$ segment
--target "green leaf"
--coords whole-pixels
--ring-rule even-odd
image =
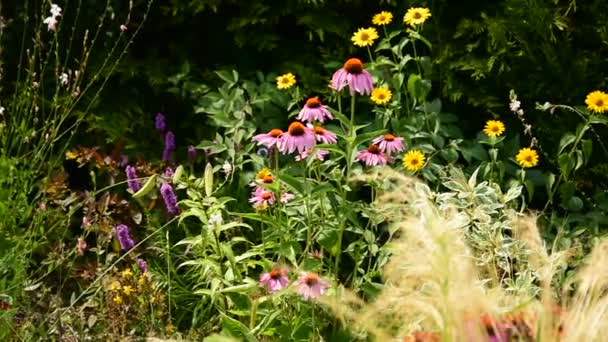
[[[574,161],[569,154],[565,153],[558,156],[558,162],[560,169],[561,173],[563,174],[565,178],[568,178],[570,174],[574,167]]]
[[[592,153],[593,141],[591,140],[582,140],[581,144],[584,157],[584,164],[586,165],[589,161],[591,157]]]
[[[213,166],[209,163],[207,163],[204,173],[205,191],[207,197],[211,197],[213,190],[213,180],[214,182],[213,175]]]
[[[305,190],[300,181],[297,179],[283,172],[281,172],[278,176],[279,180],[280,180],[288,185],[293,189],[300,194],[305,194]]]
[[[387,130],[385,129],[381,129],[383,130],[379,130],[367,133],[362,134],[357,136],[354,141],[353,146],[357,147],[360,144],[365,141],[371,140],[372,139],[378,136],[384,134]]]
[[[174,183],[178,183],[184,171],[184,169],[182,165],[179,165],[175,171],[173,176],[172,181]]]
[[[223,330],[230,335],[234,337],[240,338],[245,341],[250,342],[257,341],[254,336],[250,333],[249,328],[241,322],[225,315],[223,317],[222,324]]]
[[[319,234],[318,240],[319,244],[325,248],[331,255],[335,256],[340,252],[339,250],[338,242],[339,238],[337,229],[332,227],[324,227]]]
[[[560,140],[558,151],[558,154],[561,154],[564,149],[569,145],[573,143],[576,139],[576,137],[574,134],[567,132],[569,133],[564,134]]]
[[[148,179],[142,188],[134,194],[131,196],[134,198],[139,198],[143,197],[153,190],[154,188],[155,190],[157,175],[155,174],[148,178]]]

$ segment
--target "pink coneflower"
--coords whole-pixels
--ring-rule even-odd
[[[356,155],[355,161],[363,161],[367,167],[368,166],[385,165],[388,163],[391,163],[394,159],[380,151],[378,145],[372,144],[365,150],[358,152],[357,157]]]
[[[396,137],[391,134],[386,134],[376,138],[372,140],[372,143],[378,145],[379,149],[383,152],[389,154],[396,152],[400,152],[404,150],[403,139],[402,137]]]
[[[312,299],[317,298],[325,293],[326,289],[330,287],[330,284],[323,280],[319,278],[318,274],[306,272],[301,272],[300,277],[296,283],[298,286],[298,293],[304,297],[304,299]]]
[[[270,272],[264,273],[260,275],[260,285],[268,288],[268,293],[274,293],[279,291],[286,287],[289,283],[288,272],[286,269],[282,269],[274,268]]]
[[[329,154],[329,151],[320,149],[315,150],[313,154],[312,152],[312,148],[301,153],[295,157],[295,161],[300,161],[305,159],[309,157],[318,159],[319,160],[324,161],[326,156]]]
[[[254,208],[257,208],[261,206],[265,206],[274,204],[275,200],[275,198],[274,193],[273,193],[262,188],[257,188],[252,198],[250,198],[249,202],[252,203]]]
[[[282,192],[280,199],[281,203],[287,203],[295,198],[295,195],[294,195],[290,193],[284,192],[283,194]]]
[[[356,93],[363,95],[369,95],[373,89],[373,81],[370,74],[365,70],[362,61],[356,58],[351,58],[345,62],[344,66],[333,74],[331,82],[331,86],[337,91],[341,91],[344,87],[348,85],[351,97]]]
[[[318,97],[312,97],[307,100],[305,105],[302,109],[299,114],[296,118],[297,120],[311,122],[316,121],[323,122],[327,119],[331,120],[333,117],[330,112],[325,105],[322,104]]]
[[[315,137],[317,141],[326,144],[332,144],[337,142],[336,134],[327,130],[320,126],[314,126],[314,131]]]
[[[258,134],[251,139],[255,141],[260,145],[264,145],[268,147],[271,147],[277,145],[281,140],[283,135],[283,131],[279,129],[272,129],[270,132],[262,134]]]
[[[299,154],[309,148],[312,148],[315,144],[315,137],[312,129],[305,126],[299,122],[292,122],[289,127],[287,133],[283,134],[281,140],[277,144],[278,149],[283,153],[287,154],[291,153],[297,150]]]

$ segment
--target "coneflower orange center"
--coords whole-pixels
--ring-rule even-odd
[[[268,184],[273,183],[273,179],[272,175],[268,174],[263,177],[263,183],[264,183]]]
[[[267,200],[271,199],[272,195],[270,192],[266,192],[261,195],[261,196],[263,200]]]
[[[317,108],[321,106],[321,101],[317,98],[319,97],[311,97],[313,98],[309,98],[306,102],[306,106],[310,108]]]
[[[363,63],[359,59],[355,58],[351,58],[346,61],[344,65],[344,69],[349,73],[354,74],[358,74],[362,72],[364,67]]]
[[[385,134],[384,136],[384,140],[386,141],[390,141],[388,142],[394,141],[395,137],[391,134]]]
[[[373,144],[368,147],[368,152],[375,154],[381,153],[380,152],[378,145],[374,144]]]
[[[321,135],[325,133],[325,129],[324,128],[319,126],[315,126],[314,129],[315,134],[317,134]]]
[[[273,129],[270,131],[270,135],[274,138],[275,138],[279,137],[282,133],[283,135],[283,131],[279,129]]]
[[[289,126],[288,130],[289,134],[293,136],[301,136],[305,134],[305,128],[303,124],[299,122],[294,122]]]
[[[311,286],[313,286],[317,284],[318,280],[318,276],[315,274],[308,274],[306,277],[305,281],[306,285]]]
[[[275,280],[277,280],[281,278],[282,276],[282,272],[280,270],[274,269],[270,272],[270,277]]]

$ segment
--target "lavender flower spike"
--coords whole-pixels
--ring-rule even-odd
[[[173,216],[178,214],[179,210],[177,206],[177,199],[172,187],[169,183],[165,183],[161,186],[160,191],[166,206],[168,214],[173,215]]]
[[[122,250],[126,251],[130,250],[135,246],[135,242],[131,236],[130,233],[129,227],[123,224],[120,224],[114,228],[114,231],[120,244]]]
[[[146,273],[148,269],[147,262],[140,258],[137,259],[137,264],[141,272],[142,273]]]
[[[190,162],[193,164],[196,158],[197,153],[196,149],[193,145],[189,145],[188,148],[188,157]]]
[[[171,155],[175,148],[175,136],[173,132],[169,131],[168,131],[165,136],[165,147],[163,153],[163,161],[169,161],[171,157]]]
[[[141,188],[141,184],[135,179],[137,179],[136,168],[130,165],[126,167],[125,171],[128,181],[128,187],[134,192],[138,192]]]
[[[165,132],[166,128],[166,120],[165,116],[161,113],[160,112],[156,114],[155,121],[155,127],[158,132],[162,134],[163,133]]]

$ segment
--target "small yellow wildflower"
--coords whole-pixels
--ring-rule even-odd
[[[110,288],[112,291],[116,291],[120,289],[121,288],[121,284],[117,281],[113,281],[110,287]]]
[[[138,280],[138,285],[139,287],[143,287],[145,285],[146,281],[146,277],[143,275],[141,275]]]
[[[129,285],[128,286],[124,286],[123,289],[123,293],[124,291],[125,295],[129,296],[133,291],[133,287]]]
[[[296,76],[291,73],[288,73],[281,75],[276,78],[277,84],[277,88],[280,89],[287,89],[295,85],[296,81],[295,77]]]
[[[536,166],[538,162],[539,157],[537,152],[533,149],[529,148],[521,148],[516,156],[517,163],[518,162],[522,168],[528,168]]]
[[[603,113],[608,110],[608,94],[601,91],[593,91],[587,95],[585,102],[587,104],[587,108],[591,111],[598,113]]]
[[[431,15],[430,10],[427,8],[410,8],[407,12],[404,17],[404,23],[409,24],[407,25],[413,26],[421,24],[425,22]]]
[[[385,25],[389,24],[392,20],[393,16],[391,12],[383,11],[373,16],[372,23],[376,25]]]
[[[505,130],[505,126],[504,125],[501,121],[495,120],[490,120],[488,121],[487,121],[484,129],[484,133],[489,136],[492,137],[496,137],[502,135]]]
[[[122,297],[120,295],[116,295],[113,299],[114,302],[119,305],[123,303]]]
[[[375,39],[379,37],[376,29],[372,27],[365,29],[361,28],[356,32],[353,35],[351,39],[356,46],[362,47],[369,46],[373,45]]]
[[[266,177],[270,175],[271,177],[271,172],[267,168],[263,168],[263,169],[256,173],[256,179],[262,180]]]
[[[412,171],[416,171],[420,169],[424,166],[425,161],[425,157],[423,153],[421,151],[417,150],[412,150],[408,152],[407,152],[403,160],[404,167],[408,170]]]
[[[69,150],[71,151],[67,151],[65,155],[65,159],[70,160],[78,158],[79,154],[75,151],[73,150]]]
[[[173,325],[170,323],[165,326],[165,330],[167,334],[172,334],[174,331],[175,330]]]
[[[129,268],[126,269],[121,273],[124,278],[131,277],[132,277],[133,273],[132,273],[131,269],[127,269]]]
[[[372,91],[370,99],[376,104],[379,105],[384,105],[388,103],[391,99],[392,97],[392,93],[388,88],[384,88],[380,87],[376,88]]]

